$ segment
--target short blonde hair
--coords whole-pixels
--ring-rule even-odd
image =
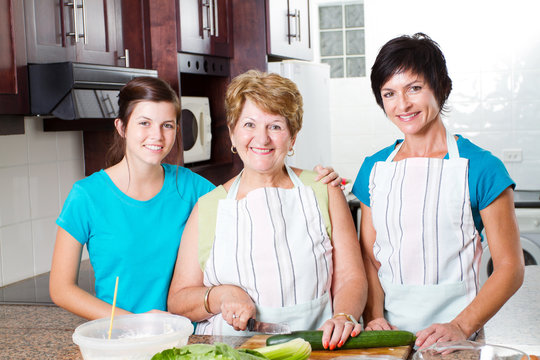
[[[226,92],[225,103],[228,127],[233,130],[238,121],[244,105],[247,99],[251,101],[261,109],[270,114],[283,116],[287,120],[287,125],[292,137],[296,136],[302,127],[303,113],[303,99],[295,83],[294,82],[275,73],[267,73],[254,70],[250,70],[235,77],[229,85]]]

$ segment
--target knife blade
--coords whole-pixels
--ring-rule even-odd
[[[289,325],[286,323],[274,323],[262,322],[258,321],[253,318],[249,318],[247,325],[247,330],[257,332],[268,334],[290,334],[291,332]]]

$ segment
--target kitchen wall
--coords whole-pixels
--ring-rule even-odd
[[[55,220],[74,182],[84,177],[84,167],[82,137],[82,132],[43,132],[42,118],[27,117],[25,121],[25,135],[0,136],[0,287],[50,270],[53,249],[56,232]]]
[[[448,104],[451,110],[444,120],[450,130],[463,135],[503,159],[518,189],[540,190],[540,107],[540,30],[533,0],[519,0],[510,2],[479,0],[472,1],[392,0],[364,0],[366,61],[368,74],[380,47],[387,41],[396,36],[423,31],[439,43],[446,57],[453,88]],[[331,79],[332,165],[344,176],[354,180],[364,157],[389,144],[400,134],[376,104],[370,88],[369,78]],[[342,1],[314,0],[312,10],[314,25],[318,25],[317,4]],[[318,44],[316,31],[314,44]]]

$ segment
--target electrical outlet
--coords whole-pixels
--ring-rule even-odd
[[[503,161],[509,163],[510,163],[522,162],[522,149],[504,149],[503,152]]]

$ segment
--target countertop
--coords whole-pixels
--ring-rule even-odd
[[[484,327],[486,343],[509,346],[519,349],[530,354],[540,355],[540,266],[536,265],[525,266],[525,273],[524,282],[522,286],[514,295]]]

